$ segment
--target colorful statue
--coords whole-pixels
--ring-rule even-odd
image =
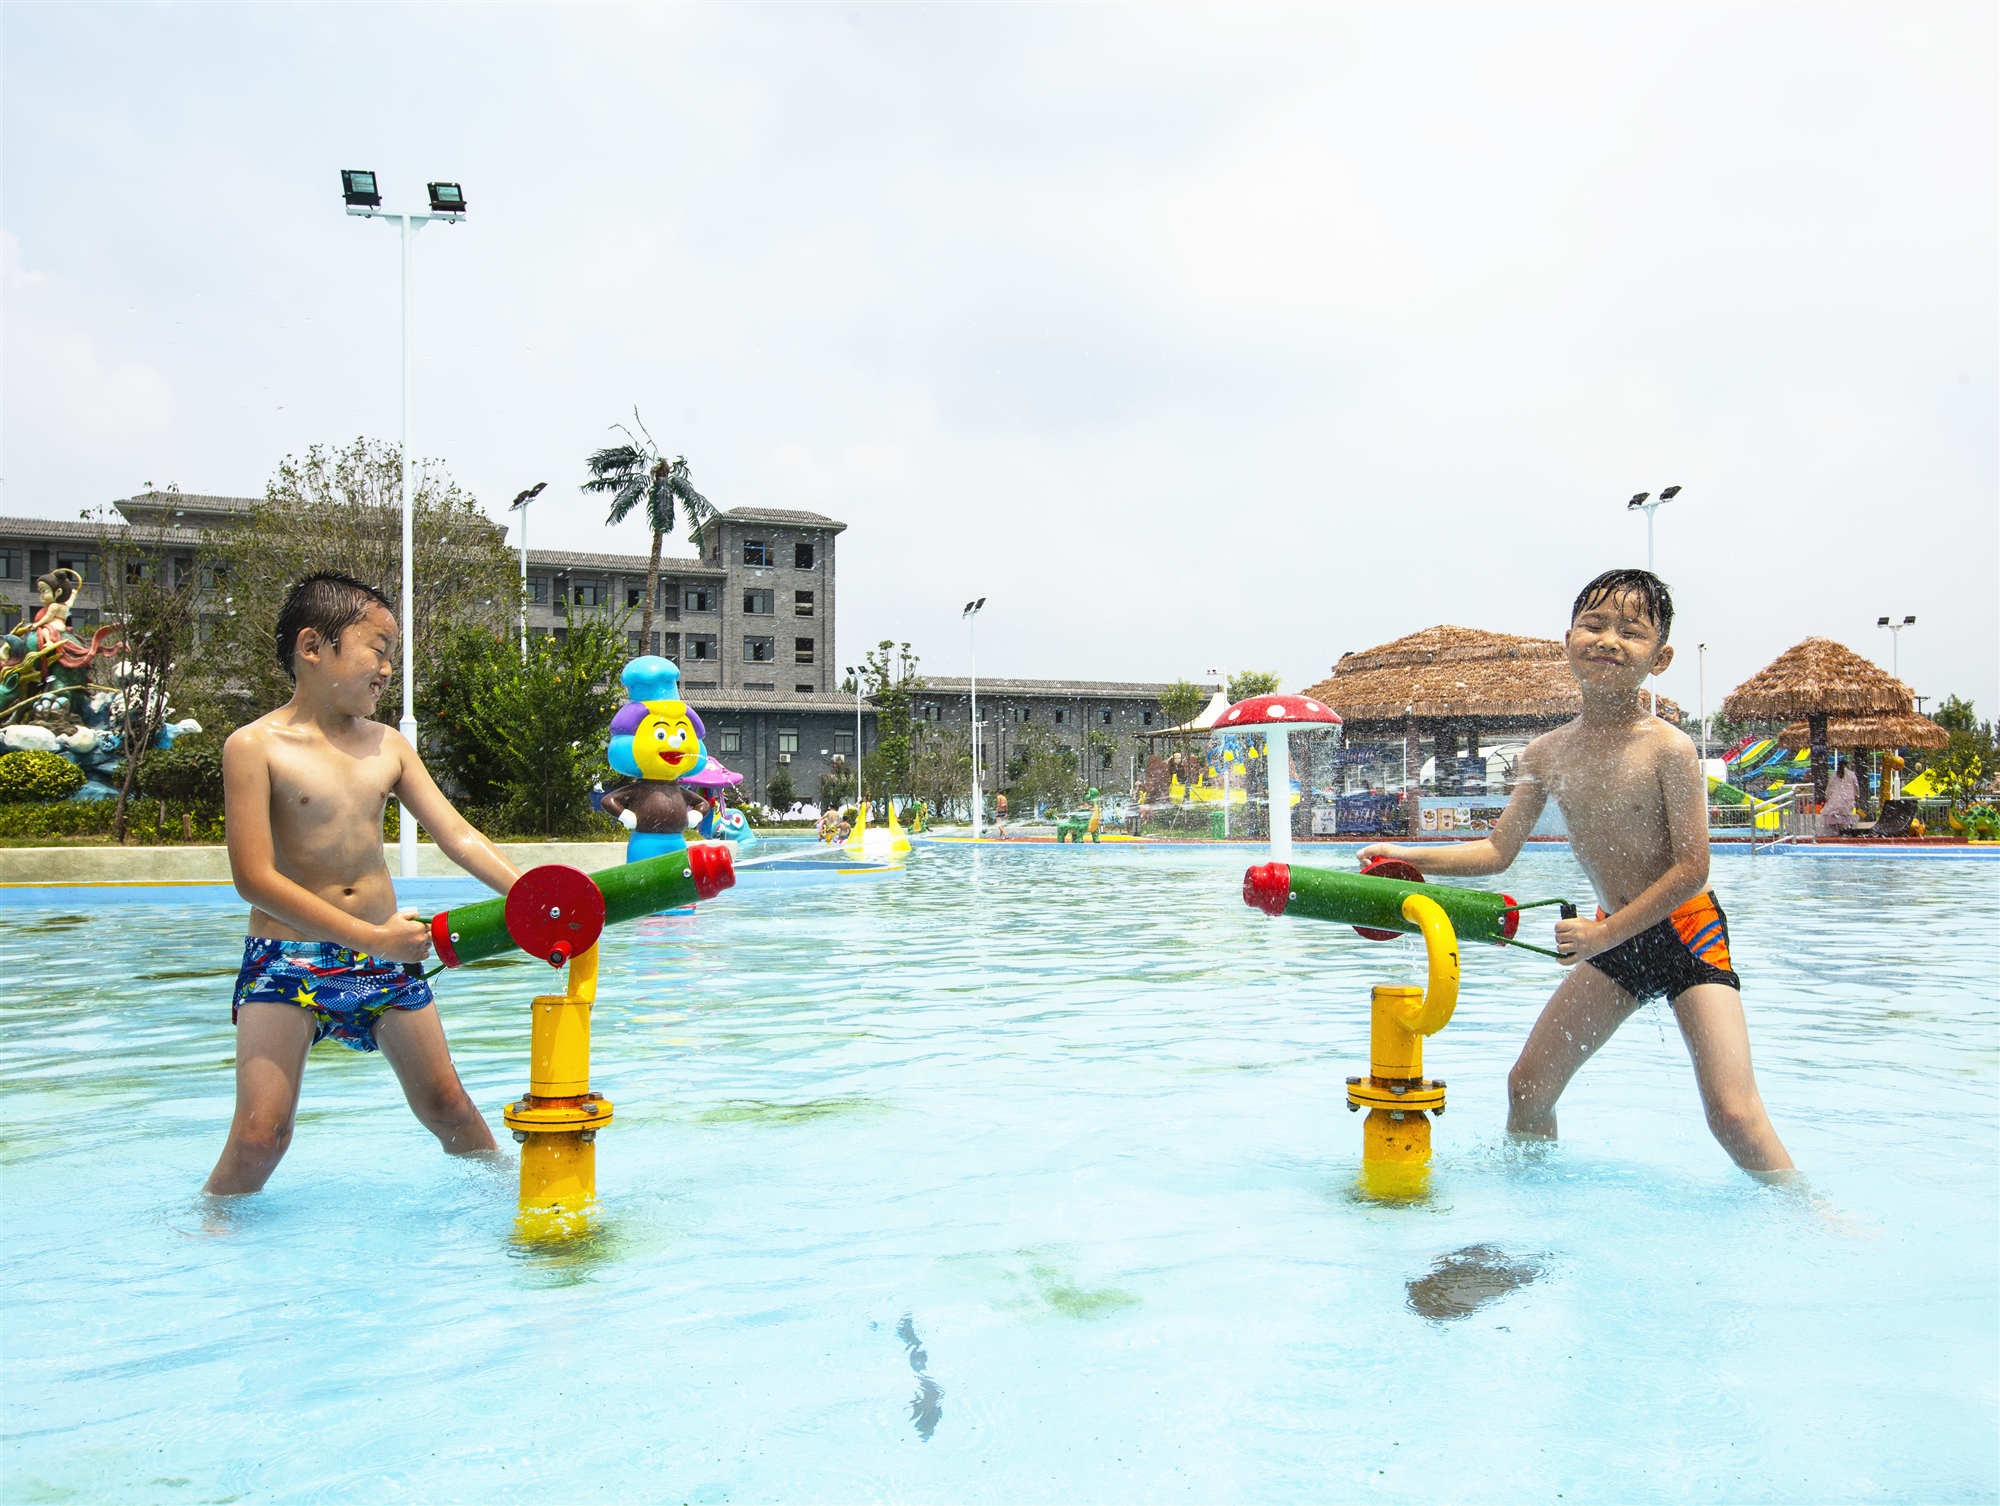
[[[593,793],[593,805],[617,818],[628,830],[627,862],[634,862],[686,847],[687,801],[677,782],[701,771],[709,761],[700,740],[705,733],[698,715],[678,697],[679,670],[670,660],[652,654],[629,661],[620,677],[631,699],[613,718],[607,759],[613,768],[640,781],[607,794]]]
[[[728,807],[721,789],[717,787],[699,824],[699,833],[704,839],[730,842],[742,847],[754,844],[758,839],[743,812]]]
[[[1100,792],[1095,788],[1090,788],[1086,797],[1090,803],[1088,812],[1076,812],[1059,820],[1056,829],[1056,840],[1058,844],[1066,840],[1080,844],[1086,834],[1093,843],[1100,842],[1101,818],[1101,807],[1098,802]]]
[[[83,580],[76,570],[60,568],[38,577],[37,590],[42,604],[32,623],[23,618],[11,633],[0,634],[0,722],[13,721],[34,709],[63,710],[80,716],[90,690],[89,669],[93,661],[114,651],[104,641],[117,630],[111,623],[100,627],[86,644],[68,628],[72,604]]]

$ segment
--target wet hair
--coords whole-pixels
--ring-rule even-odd
[[[1672,598],[1666,583],[1648,570],[1627,568],[1606,571],[1587,584],[1574,600],[1571,623],[1586,609],[1614,600],[1628,593],[1635,594],[1658,630],[1659,640],[1663,645],[1668,639],[1673,616]]]
[[[393,614],[392,602],[378,590],[348,575],[335,572],[317,572],[298,581],[289,591],[278,616],[276,631],[276,658],[286,674],[296,680],[294,659],[299,633],[306,628],[314,629],[324,641],[337,650],[342,631],[362,620],[377,605]]]
[[[83,580],[77,571],[65,567],[51,571],[37,578],[36,585],[38,590],[45,585],[50,590],[52,599],[55,603],[66,603],[73,600]]]

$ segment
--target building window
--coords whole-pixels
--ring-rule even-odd
[[[711,661],[717,658],[717,641],[714,635],[688,635],[685,641],[687,657],[692,661]]]
[[[836,731],[833,736],[834,750],[836,756],[845,757],[852,757],[854,750],[855,733],[847,731]]]
[[[681,650],[679,633],[665,633],[662,651],[666,657],[678,660]]]
[[[815,641],[811,638],[795,638],[795,663],[805,665],[814,664]]]
[[[20,580],[24,578],[25,568],[22,552],[17,550],[0,550],[0,579]]]
[[[744,640],[744,662],[774,662],[775,656],[775,639],[767,636],[747,636]]]
[[[763,541],[746,540],[743,547],[743,562],[746,566],[767,567],[772,563],[770,545]]]
[[[628,609],[638,609],[642,607],[645,593],[643,585],[632,585],[628,584],[625,593],[625,604]]]
[[[679,585],[673,582],[661,582],[659,589],[659,611],[665,620],[672,621],[678,620],[680,610],[681,592]]]
[[[692,587],[687,589],[685,597],[685,609],[691,612],[708,613],[715,611],[715,594],[712,589],[701,587]]]
[[[1069,712],[1067,708],[1056,708],[1053,713],[1053,722],[1057,725],[1067,725],[1069,721]]]
[[[625,635],[629,647],[636,653],[651,653],[657,655],[660,651],[661,634],[654,631],[650,636],[651,648],[642,648],[641,632],[631,629]]]
[[[739,728],[720,728],[717,734],[717,748],[719,753],[739,753],[741,749],[741,733]]]
[[[1030,708],[1023,706],[1015,706],[1013,710],[1013,720],[1019,723],[1027,723],[1030,719]]]
[[[814,568],[815,560],[814,544],[802,542],[794,545],[794,569],[809,570]]]
[[[603,582],[580,582],[573,586],[573,603],[578,606],[595,607],[605,604],[607,593]]]
[[[802,694],[811,694],[815,693],[816,687],[810,684],[805,684],[795,683],[795,693]]]
[[[743,611],[748,615],[774,615],[774,592],[770,590],[745,590],[743,597]]]
[[[812,618],[815,614],[815,599],[813,591],[798,591],[794,593],[795,599],[795,616],[802,618]]]
[[[1109,726],[1113,724],[1113,712],[1111,708],[1102,708],[1100,711],[1100,725]]]
[[[526,587],[528,602],[535,605],[546,605],[549,598],[548,579],[536,577],[529,580]]]
[[[920,709],[921,719],[930,722],[937,722],[940,718],[940,706],[935,703],[926,703]]]
[[[1151,711],[1147,711],[1143,713],[1143,725],[1150,727],[1155,724],[1155,712]]]
[[[70,622],[75,629],[93,629],[99,625],[101,614],[98,609],[88,608],[77,608],[71,613]]]
[[[141,559],[129,559],[124,562],[124,575],[125,583],[130,586],[143,584],[153,579],[155,574],[153,561]]]
[[[1101,770],[1110,770],[1112,766],[1112,749],[1099,749],[1099,766]]]
[[[778,752],[782,754],[796,754],[798,750],[798,729],[786,729],[780,728],[777,734],[777,742]]]
[[[99,557],[94,554],[59,552],[55,556],[55,567],[59,569],[70,569],[76,571],[87,585],[101,582]]]
[[[760,682],[744,681],[742,688],[747,691],[756,692],[775,692],[775,682]]]

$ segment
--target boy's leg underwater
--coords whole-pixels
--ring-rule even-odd
[[[306,1058],[315,1036],[314,1019],[303,1009],[289,1004],[250,1002],[239,1007],[236,1046],[236,1104],[226,1144],[203,1190],[219,1196],[258,1192],[289,1149]]]
[[[1673,1001],[1675,1013],[1690,1054],[1709,1127],[1716,1138],[1740,1167],[1753,1172],[1789,1171],[1795,1166],[1770,1121],[1755,1081],[1746,1021],[1739,991],[1724,984],[1707,983],[1686,990]]]
[[[436,1005],[413,1010],[388,1009],[375,1023],[375,1041],[395,1072],[412,1112],[440,1141],[446,1152],[460,1155],[497,1149],[491,1129],[463,1086],[452,1062]]]
[[[1508,1133],[1529,1138],[1554,1139],[1558,1134],[1554,1106],[1576,1071],[1638,1007],[1638,1001],[1603,974],[1584,963],[1574,964],[1542,1011],[1509,1075]]]

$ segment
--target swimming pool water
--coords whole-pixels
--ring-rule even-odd
[[[1812,1192],[1771,1190],[1737,1172],[1707,1134],[1670,1011],[1648,1005],[1580,1075],[1561,1105],[1562,1143],[1524,1150],[1503,1138],[1504,1073],[1557,974],[1534,955],[1468,947],[1460,1011],[1425,1059],[1452,1087],[1428,1204],[1382,1208],[1352,1196],[1361,1122],[1342,1107],[1343,1076],[1365,1065],[1369,984],[1418,978],[1418,948],[1249,911],[1238,894],[1244,851],[929,849],[904,874],[758,892],[609,933],[596,1018],[593,1080],[618,1106],[597,1147],[601,1214],[590,1238],[556,1250],[516,1242],[513,1166],[447,1158],[407,1113],[385,1062],[324,1045],[312,1052],[295,1146],[263,1195],[214,1208],[196,1193],[223,1140],[232,1093],[228,991],[242,926],[233,906],[11,910],[0,918],[0,1063],[5,1079],[5,1440],[0,1498],[102,1501],[1992,1500],[2000,1486],[1996,1424],[2000,875],[1990,864],[1717,860],[1766,1101]],[[525,960],[439,980],[459,1071],[489,1117],[526,1086],[527,1000],[551,975]],[[1424,1316],[1410,1286],[1473,1246],[1520,1282],[1461,1318]],[[1522,899],[1586,891],[1566,852],[1530,852],[1503,883]]]

